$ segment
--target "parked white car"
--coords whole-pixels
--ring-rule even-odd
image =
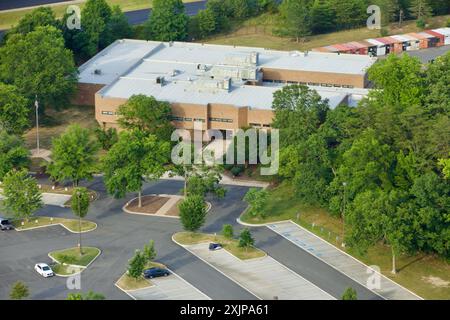
[[[54,272],[52,270],[47,264],[43,263],[37,263],[34,268],[36,272],[43,276],[44,277],[49,277],[54,276]]]

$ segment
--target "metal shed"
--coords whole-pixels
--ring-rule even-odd
[[[448,28],[444,28],[434,29],[432,31],[436,32],[444,36],[444,44],[446,45],[450,45],[450,28],[446,27]]]

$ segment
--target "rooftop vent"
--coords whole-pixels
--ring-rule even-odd
[[[164,77],[160,76],[159,75],[156,79],[156,84],[158,84],[162,86],[164,85],[165,81]]]

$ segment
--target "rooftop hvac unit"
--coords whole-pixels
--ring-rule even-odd
[[[156,84],[158,84],[162,86],[164,85],[164,77],[160,76],[159,75],[156,79]]]
[[[95,75],[101,75],[102,74],[101,69],[95,69],[94,72]]]

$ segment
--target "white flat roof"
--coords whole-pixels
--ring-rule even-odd
[[[386,46],[386,44],[379,41],[375,39],[365,39],[365,41],[380,47],[385,46]]]
[[[136,64],[142,63],[143,59],[157,62],[174,63],[216,65],[224,63],[226,57],[235,54],[255,52],[259,52],[259,61],[257,68],[273,68],[302,71],[337,73],[348,74],[363,74],[377,60],[368,56],[358,55],[312,52],[304,53],[296,51],[292,52],[268,50],[262,48],[240,47],[180,42],[167,43],[161,42],[123,39],[115,42],[82,65],[79,69],[79,82],[88,83],[108,84],[125,73]],[[100,74],[95,74],[96,70],[100,70]]]
[[[153,96],[157,99],[174,103],[186,103],[202,105],[209,103],[217,103],[233,105],[238,107],[245,106],[260,109],[271,109],[274,91],[280,90],[280,86],[247,86],[238,81],[232,84],[230,90],[224,90],[214,87],[216,82],[221,80],[208,78],[197,69],[200,63],[210,68],[231,62],[235,56],[237,60],[247,57],[249,53],[258,52],[258,63],[252,68],[271,68],[317,72],[323,72],[347,74],[362,74],[377,60],[368,56],[311,52],[307,53],[278,51],[253,48],[178,42],[170,43],[134,40],[118,40],[80,67],[79,82],[105,84],[106,86],[98,93],[102,96],[127,99],[136,94],[143,94]],[[364,96],[367,92],[362,89],[314,87],[323,99],[328,99],[330,107],[334,108],[351,95]],[[156,82],[157,77],[164,77],[164,86]],[[212,83],[201,86],[204,81]],[[232,70],[236,65],[229,65]],[[97,68],[101,72],[96,75]]]
[[[160,44],[156,42],[152,42],[133,40],[120,41],[120,40],[115,42],[100,52],[81,66],[79,69],[79,82],[84,83],[109,84],[135,64],[139,62],[145,55],[149,53]],[[101,74],[96,74],[94,70],[99,70]]]

